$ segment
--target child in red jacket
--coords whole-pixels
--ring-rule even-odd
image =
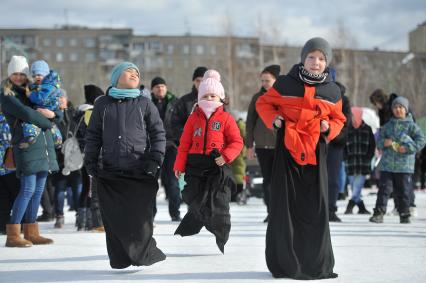
[[[232,116],[223,110],[223,102],[225,98],[224,89],[220,81],[220,74],[214,70],[207,70],[199,87],[198,96],[198,104],[186,122],[179,146],[176,160],[174,165],[175,175],[179,178],[180,174],[185,172],[185,187],[182,193],[183,200],[189,205],[188,211],[174,234],[185,236],[197,234],[203,226],[216,236],[216,243],[223,254],[225,244],[229,237],[230,225],[229,205],[231,194],[229,184],[232,173],[228,165],[239,155],[243,147],[243,143],[238,126]]]

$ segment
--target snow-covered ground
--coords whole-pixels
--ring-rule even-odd
[[[76,232],[74,225],[74,213],[67,212],[65,229],[53,229],[53,223],[40,223],[43,234],[54,239],[55,244],[46,246],[34,246],[30,248],[4,248],[6,237],[0,235],[0,282],[112,282],[135,281],[160,282],[261,282],[274,280],[266,267],[264,255],[266,225],[261,222],[265,216],[265,209],[261,200],[253,197],[246,206],[231,205],[232,225],[230,239],[225,248],[225,255],[221,254],[216,246],[214,237],[204,229],[196,236],[183,238],[173,235],[177,225],[169,220],[166,202],[161,194],[158,199],[159,212],[156,217],[154,233],[159,246],[167,256],[167,260],[148,267],[132,267],[122,270],[114,270],[110,268],[103,233],[83,232]],[[342,215],[347,201],[339,201],[339,214],[344,222],[331,224],[332,239],[336,262],[335,270],[340,276],[336,279],[328,280],[335,282],[426,282],[426,193],[417,193],[418,216],[408,225],[399,224],[399,216],[386,216],[383,224],[368,223],[368,215]],[[375,195],[365,196],[367,207],[372,210],[375,200]],[[391,200],[389,207],[393,205]]]

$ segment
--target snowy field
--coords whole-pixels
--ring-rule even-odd
[[[30,248],[4,248],[6,236],[0,236],[0,282],[122,282],[126,281],[143,282],[256,282],[275,281],[267,270],[264,257],[266,224],[261,223],[265,216],[265,209],[261,200],[252,197],[246,206],[231,205],[232,227],[230,239],[225,248],[225,255],[221,254],[216,246],[214,237],[204,229],[196,236],[183,238],[172,235],[178,224],[170,222],[163,194],[158,197],[158,213],[155,221],[154,236],[159,246],[167,256],[167,260],[148,267],[132,267],[122,270],[114,270],[110,268],[103,233],[85,232],[76,232],[74,225],[74,213],[67,211],[65,229],[53,229],[53,223],[40,223],[43,234],[54,239],[55,244],[46,246],[34,246]],[[368,215],[342,215],[347,201],[339,201],[339,215],[344,222],[331,224],[332,239],[336,263],[334,271],[340,275],[337,279],[321,280],[321,282],[411,282],[426,282],[426,194],[421,192],[417,195],[418,216],[408,225],[399,224],[399,216],[386,216],[383,224],[368,223]],[[364,197],[368,209],[372,210],[375,200],[375,195]],[[288,279],[282,279],[278,281],[291,281]],[[394,204],[391,200],[389,208]]]

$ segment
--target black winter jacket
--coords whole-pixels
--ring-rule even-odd
[[[95,103],[88,127],[86,131],[85,160],[86,169],[89,175],[96,175],[98,159],[101,148],[102,150],[102,162],[103,170],[113,172],[142,172],[149,173],[148,169],[152,169],[155,163],[156,168],[161,165],[164,156],[166,143],[165,132],[162,122],[157,109],[153,103],[147,98],[142,96],[132,99],[123,99],[117,100],[107,95],[98,98]]]
[[[346,118],[346,121],[339,135],[333,139],[330,143],[330,146],[337,148],[344,148],[346,144],[348,131],[348,127],[351,123],[351,116],[352,118],[351,107],[350,102],[347,96],[343,95],[342,96],[342,111]]]
[[[161,103],[166,103],[165,110],[165,115],[163,121],[164,128],[166,132],[167,147],[174,145],[176,147],[177,143],[175,143],[175,132],[172,124],[172,120],[177,102],[178,102],[178,100],[171,92],[167,92],[163,102]],[[159,102],[160,101],[156,99],[152,93],[152,100],[153,102],[156,107]]]
[[[173,139],[178,146],[181,135],[183,131],[184,126],[188,118],[192,111],[194,105],[198,99],[198,90],[193,86],[191,92],[181,97],[177,102],[174,108],[173,115],[172,113],[171,123],[173,131]]]

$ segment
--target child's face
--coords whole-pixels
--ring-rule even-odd
[[[220,102],[220,98],[216,95],[214,94],[209,93],[205,94],[202,98],[202,100],[212,101],[219,102]]]
[[[129,68],[122,72],[120,76],[117,84],[117,88],[122,89],[131,89],[138,88],[140,79],[138,71],[132,68]]]
[[[39,74],[37,74],[33,76],[34,82],[36,84],[41,84],[42,80],[43,80],[44,76]]]
[[[326,63],[326,59],[324,55],[321,51],[316,50],[308,54],[305,60],[304,65],[305,68],[309,73],[314,74],[322,74],[325,70],[327,64]]]
[[[400,119],[405,118],[407,113],[406,109],[402,105],[396,104],[392,109],[393,115],[396,117],[394,118]]]

